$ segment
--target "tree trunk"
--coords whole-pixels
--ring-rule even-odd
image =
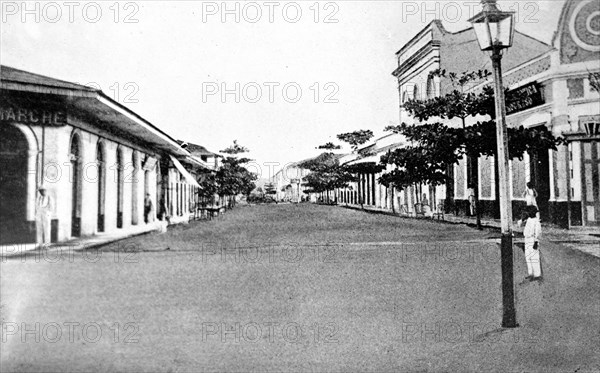
[[[437,187],[433,186],[431,187],[430,188],[431,196],[430,201],[431,207],[431,211],[436,212],[440,212],[438,211],[437,210],[437,195],[436,188]]]
[[[393,184],[394,183],[390,184],[391,194],[391,205],[392,213],[394,214],[396,213],[395,208],[395,202],[394,204],[395,198],[395,194],[394,192],[395,188]]]
[[[444,212],[449,213],[453,212],[456,213],[455,205],[454,200],[454,164],[452,164],[447,167],[447,174],[449,178],[448,182],[446,182],[446,197],[444,203]]]

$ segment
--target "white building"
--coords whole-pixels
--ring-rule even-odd
[[[503,75],[506,88],[525,95],[525,99],[507,104],[508,126],[532,128],[545,125],[556,136],[565,137],[569,144],[553,151],[525,155],[523,160],[510,160],[510,170],[513,211],[519,211],[525,204],[523,193],[527,182],[533,182],[539,194],[537,201],[544,221],[567,227],[600,225],[600,95],[591,87],[589,73],[600,73],[600,39],[596,23],[589,21],[597,18],[598,2],[589,0],[568,0],[564,6],[552,45],[546,44],[516,30],[513,46],[503,54]],[[482,69],[492,70],[490,57],[480,50],[473,28],[453,33],[446,30],[440,21],[434,21],[427,26],[397,52],[398,67],[393,74],[398,80],[401,122],[419,125],[418,121],[409,116],[403,105],[409,98],[426,99],[449,93],[454,89],[450,80],[435,73],[441,71],[458,73]],[[395,194],[400,197],[399,201],[388,202],[391,190],[386,193],[376,181],[380,174],[372,172],[361,175],[361,182],[354,186],[355,191],[343,190],[343,200],[353,204],[364,204],[389,210],[397,209],[396,203],[409,213],[416,200],[425,196],[435,211],[441,202],[447,212],[465,215],[471,214],[472,195],[477,187],[483,216],[499,218],[495,165],[494,158],[480,158],[478,162],[478,177],[474,180],[465,159],[448,171],[453,181],[442,188],[423,188],[418,194],[411,188]],[[383,138],[359,150],[361,158],[353,163],[376,161],[382,152],[377,149]],[[476,91],[489,81],[476,84],[465,89]],[[448,126],[462,126],[461,120],[445,121]],[[466,125],[489,118],[467,118]]]
[[[290,202],[298,203],[309,197],[304,192],[307,188],[303,183],[303,178],[311,172],[307,169],[298,166],[307,160],[303,161],[291,163],[286,165],[273,176],[271,180],[276,191],[275,197],[277,201]]]
[[[120,231],[126,232],[156,219],[165,205],[170,211],[170,216],[184,220],[190,209],[199,184],[180,162],[191,162],[189,153],[167,134],[137,114],[109,98],[102,91],[1,65],[0,75],[0,244],[35,243],[35,206],[38,185],[44,184],[53,201],[51,234],[53,243],[79,237]],[[148,217],[144,213],[144,201],[146,194],[150,195],[153,207]]]

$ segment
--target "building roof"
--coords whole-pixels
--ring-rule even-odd
[[[472,26],[465,29],[453,32],[447,30],[444,26],[442,20],[434,19],[417,33],[417,34],[401,47],[395,54],[399,55],[412,45],[416,43],[425,33],[431,30],[434,34],[432,36],[433,40],[441,40],[447,36],[464,37],[471,39],[474,34],[474,30]],[[535,43],[539,43],[551,49],[550,45],[540,40],[523,33],[515,29],[515,34],[520,34],[525,36]]]
[[[49,87],[60,88],[72,90],[76,90],[90,92],[100,92],[100,90],[90,87],[69,82],[49,77],[42,75],[29,72],[4,65],[0,65],[0,77],[4,85],[8,82],[26,83]]]
[[[294,162],[287,165],[287,167],[298,167],[299,165],[312,160],[316,159],[316,157],[312,157],[310,158],[304,159],[300,161]]]
[[[326,158],[327,154],[331,154],[329,152],[325,152],[323,153],[322,153],[317,156],[309,158],[299,161],[291,163],[286,165],[287,168],[296,167],[302,168],[301,165],[311,161],[322,160]],[[331,159],[340,161],[339,160],[342,158],[348,155],[349,154],[333,154],[333,158],[332,156]]]
[[[440,31],[435,34],[444,34],[449,33],[445,28],[441,20],[434,19],[427,25],[422,29],[412,38],[399,49],[396,53],[396,55],[399,55],[412,45],[430,29]],[[434,35],[434,40],[435,40],[438,35]]]
[[[372,153],[382,153],[388,150],[393,149],[405,145],[406,141],[405,137],[403,135],[392,132],[384,135],[365,144],[358,148],[358,152],[359,156],[368,155]]]
[[[413,75],[421,73],[412,69],[435,49],[439,50],[439,69],[449,72],[460,73],[466,71],[491,70],[491,60],[488,55],[481,50],[473,26],[456,32],[450,32],[445,29],[441,21],[434,20],[420,31],[395,54],[401,58],[397,67],[392,74],[402,81],[411,80]],[[503,69],[506,71],[534,58],[553,50],[552,46],[519,31],[515,30],[513,46],[505,51],[503,58]],[[444,94],[453,89],[452,84],[448,78],[441,78],[440,94]],[[419,50],[410,47],[422,45]]]
[[[33,73],[0,64],[0,90],[15,96],[20,95],[31,95],[40,94],[55,98],[56,102],[67,108],[67,111],[99,128],[110,132],[136,143],[144,143],[163,151],[174,154],[186,156],[190,153],[182,148],[172,137],[150,122],[97,89]]]
[[[177,141],[180,145],[184,143],[188,144],[187,145],[185,149],[189,152],[194,156],[209,156],[222,157],[222,156],[216,153],[210,151],[205,148],[204,146],[187,142],[181,141],[183,140],[177,140]]]
[[[442,42],[441,61],[441,68],[451,72],[459,73],[470,69],[475,71],[481,69],[487,68],[491,70],[491,60],[488,54],[481,51],[475,32],[473,28],[468,29],[452,34],[448,34]],[[536,39],[515,29],[513,42],[513,46],[504,51],[502,65],[505,71],[543,54],[553,49],[550,45]]]

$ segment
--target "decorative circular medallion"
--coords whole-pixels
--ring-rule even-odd
[[[594,52],[600,52],[600,10],[598,10],[600,4],[600,0],[582,0],[573,11],[569,24],[569,28],[572,38],[578,46],[586,50]]]
[[[595,11],[587,18],[586,23],[586,29],[594,35],[600,35],[600,11]]]

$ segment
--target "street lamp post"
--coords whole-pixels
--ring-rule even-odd
[[[510,328],[517,327],[514,297],[513,256],[512,223],[512,211],[508,170],[509,165],[505,102],[501,67],[502,51],[512,46],[514,31],[514,12],[503,12],[496,6],[496,0],[481,0],[483,11],[469,20],[473,25],[482,51],[490,51],[494,73],[494,82],[497,142],[500,210],[501,214],[501,256],[503,311],[502,327]]]

